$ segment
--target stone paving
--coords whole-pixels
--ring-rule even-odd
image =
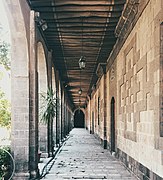
[[[101,146],[97,139],[95,139],[93,135],[89,134],[88,130],[82,129],[73,129],[70,134],[70,137],[62,148],[58,154],[55,159],[55,161],[50,172],[46,175],[44,179],[51,180],[61,180],[76,179],[80,180],[82,179],[93,180],[91,179],[98,180],[104,179],[113,180],[134,180],[138,179],[136,178],[132,175],[130,173],[116,158],[112,156],[108,150],[104,150]]]

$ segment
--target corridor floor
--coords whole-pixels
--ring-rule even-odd
[[[53,180],[77,179],[81,180],[82,179],[93,180],[91,179],[98,180],[104,179],[113,180],[128,180],[126,179],[132,180],[136,180],[136,178],[128,172],[124,166],[115,158],[111,156],[109,151],[102,148],[97,139],[86,130],[84,129],[73,129],[70,134],[70,138],[66,141],[65,145],[63,146],[58,154],[55,159],[55,162],[50,172],[46,175],[44,179]]]

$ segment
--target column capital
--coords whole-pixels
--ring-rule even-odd
[[[96,70],[96,73],[99,78],[101,78],[103,74],[106,74],[106,63],[99,63]]]

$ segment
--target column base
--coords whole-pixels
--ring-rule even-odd
[[[103,140],[103,148],[106,149],[107,149],[107,140]]]
[[[15,173],[12,179],[15,180],[29,180],[30,174],[28,172],[24,173],[23,172],[21,173]]]
[[[34,170],[30,172],[30,179],[34,179],[39,177],[40,176],[39,171],[39,169],[35,170]]]

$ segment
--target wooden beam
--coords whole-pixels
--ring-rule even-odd
[[[99,12],[121,12],[123,9],[123,5],[121,6],[103,6],[105,7],[99,6],[93,6],[93,8],[91,4],[88,6],[84,6],[86,5],[82,6],[81,5],[79,6],[75,6],[63,7],[63,6],[60,8],[52,8],[51,6],[49,7],[36,7],[35,10],[37,10],[41,13],[64,13],[62,12],[67,13],[72,13],[72,12],[74,13],[79,12],[81,13],[86,12],[90,12],[94,13]]]
[[[91,11],[93,12],[87,11],[89,12],[82,12],[78,11],[80,12],[71,12],[67,13],[65,12],[57,13],[57,18],[58,19],[64,19],[77,18],[81,19],[81,17],[87,17],[85,18],[90,17],[88,18],[93,17],[105,18],[112,17],[119,17],[121,16],[121,12],[106,12],[108,11],[104,12],[100,12],[96,11],[98,12]],[[55,19],[55,16],[54,16],[56,13],[57,12],[49,12],[45,13],[41,13],[41,17],[44,19],[45,17],[45,19],[49,18],[48,19],[52,18]]]
[[[98,1],[94,0],[88,0],[90,1],[81,0],[64,0],[60,1],[48,0],[44,1],[46,0],[29,0],[29,1],[31,5],[31,6],[35,6],[44,4],[45,5],[50,3],[53,6],[58,6],[73,5],[90,5],[88,4],[95,5],[100,5],[98,4],[105,5],[121,5],[125,3],[127,1],[123,0],[115,0],[117,1],[109,0],[99,0],[101,1],[97,0]]]

